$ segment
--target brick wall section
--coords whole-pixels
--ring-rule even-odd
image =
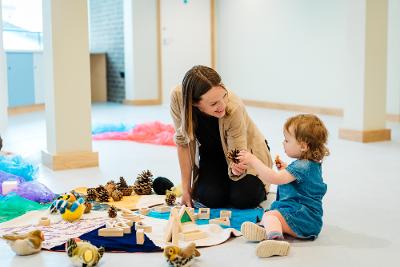
[[[123,17],[123,0],[90,0],[88,5],[89,13],[89,34],[90,52],[107,53],[107,100],[113,102],[122,102],[125,98],[125,85],[123,77],[121,77],[121,73],[124,73],[124,40]]]

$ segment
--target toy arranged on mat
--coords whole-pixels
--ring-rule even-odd
[[[141,195],[149,195],[152,193],[153,179],[152,181],[153,174],[148,170],[146,170],[139,174],[134,184],[134,190],[136,194]]]
[[[103,247],[98,248],[88,242],[79,240],[78,242],[73,239],[68,239],[66,246],[66,251],[71,261],[74,266],[86,266],[90,267],[92,266],[96,266],[102,257],[105,251]]]
[[[217,224],[226,226],[230,226],[230,221],[229,217],[222,217],[220,218],[210,219],[209,222],[209,224]]]
[[[85,201],[84,204],[85,205],[84,214],[90,213],[90,211],[91,211],[93,207],[92,203]]]
[[[196,247],[194,243],[190,243],[186,248],[181,248],[177,246],[168,246],[164,248],[164,255],[167,259],[167,263],[171,266],[177,267],[190,266],[194,263],[195,259],[195,257],[199,257],[200,256],[200,252],[196,249]]]
[[[139,212],[141,215],[145,215],[145,216],[149,214],[150,210],[150,208],[144,207],[145,208],[141,208],[140,207]]]
[[[171,206],[175,205],[176,199],[177,197],[175,192],[168,190],[167,189],[166,194],[165,201],[167,205]]]
[[[239,164],[239,161],[237,157],[238,157],[240,152],[238,149],[234,149],[230,151],[227,154],[227,158],[231,160],[233,162],[237,164],[238,162]]]
[[[232,211],[228,210],[221,210],[220,213],[220,218],[226,218],[224,217],[231,218],[232,214]]]
[[[85,210],[84,199],[80,197],[77,199],[75,195],[72,193],[68,193],[58,197],[52,204],[49,210],[53,213],[57,211],[59,211],[60,212],[63,219],[70,222],[80,219],[83,214]]]
[[[172,242],[172,244],[177,245],[179,240],[187,241],[191,241],[205,238],[207,237],[207,233],[201,230],[195,223],[195,218],[194,214],[193,209],[183,206],[179,210],[176,208],[172,208],[164,237],[164,242]]]
[[[7,241],[13,251],[18,255],[24,256],[25,255],[30,255],[36,253],[38,253],[41,249],[44,238],[43,232],[39,230],[35,230],[24,234],[18,234],[18,233],[7,235],[2,236],[3,239]]]
[[[168,178],[162,177],[158,177],[154,179],[153,184],[153,188],[155,193],[159,195],[163,195],[165,194],[167,190],[171,190],[174,186],[174,185]]]

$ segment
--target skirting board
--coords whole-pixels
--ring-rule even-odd
[[[55,155],[50,154],[46,151],[42,150],[42,164],[53,170],[61,170],[81,168],[95,167],[99,166],[99,159],[98,152],[75,152],[63,153]]]
[[[13,107],[9,107],[8,110],[8,115],[17,115],[25,113],[35,112],[40,111],[44,111],[45,109],[45,104],[34,104],[32,105],[23,106]]]
[[[136,105],[140,106],[149,105],[160,105],[161,103],[160,99],[145,99],[127,100],[127,99],[123,101],[123,104],[128,105]]]
[[[343,129],[339,129],[339,138],[358,142],[366,143],[371,142],[390,141],[391,139],[391,131],[390,129],[368,130],[363,131],[359,130],[345,129],[341,128]]]

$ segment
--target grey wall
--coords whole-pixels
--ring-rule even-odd
[[[124,44],[123,11],[123,0],[88,0],[89,18],[89,27],[90,49],[91,52],[107,53],[107,100],[113,102],[122,102],[125,98],[125,85],[124,80],[121,76],[121,73],[124,73]]]

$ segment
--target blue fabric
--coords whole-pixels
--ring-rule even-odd
[[[92,135],[99,134],[107,132],[127,132],[134,128],[134,126],[121,123],[119,124],[100,124],[93,126],[92,131]]]
[[[228,210],[232,211],[230,222],[231,225],[229,227],[225,226],[221,226],[224,228],[228,228],[230,227],[240,231],[241,224],[246,221],[248,221],[256,223],[260,221],[262,217],[264,212],[262,208],[250,209],[241,210],[241,209],[224,208],[222,209],[210,209],[210,219],[219,218],[221,210]],[[169,212],[165,213],[161,213],[153,211],[149,212],[148,216],[156,218],[168,220],[170,214]],[[208,224],[210,220],[204,219],[199,219],[201,220],[196,220],[196,224],[201,225]],[[195,209],[195,212],[198,212],[198,209]]]
[[[29,162],[23,159],[21,156],[9,155],[3,156],[5,155],[0,155],[0,171],[1,171],[21,177],[26,181],[31,181],[35,179],[36,179],[36,174],[38,170],[38,167],[34,166]]]
[[[327,185],[323,182],[321,164],[313,161],[305,160],[296,160],[285,169],[297,179],[289,184],[279,185],[278,187],[277,200],[272,203],[270,210],[278,210],[285,219],[289,226],[299,238],[315,239],[321,231],[323,211],[322,206],[322,199],[327,190]]]
[[[104,226],[84,234],[79,237],[82,240],[88,241],[97,247],[104,247],[106,252],[158,252],[163,250],[154,244],[145,234],[145,242],[141,245],[136,245],[136,232],[133,225],[131,228],[132,233],[126,234],[122,237],[106,237],[98,236],[98,229],[104,228]],[[60,245],[49,249],[52,251],[65,251],[65,244]]]

